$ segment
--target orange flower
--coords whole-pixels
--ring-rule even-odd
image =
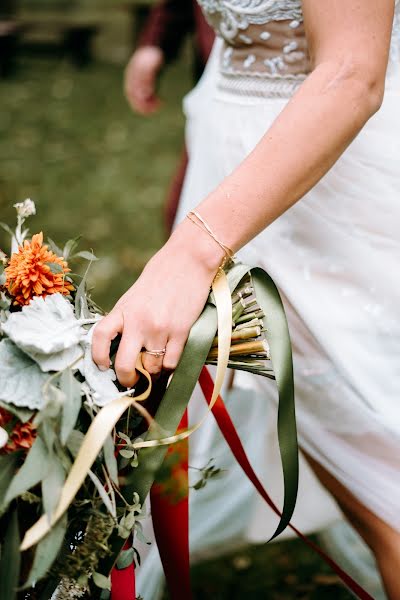
[[[36,427],[30,422],[23,423],[21,422],[17,422],[9,434],[9,438],[7,443],[4,447],[0,449],[0,454],[8,454],[20,450],[29,450],[33,444],[33,443],[36,438]],[[0,406],[0,426],[3,427],[9,423],[14,418],[12,414]]]
[[[9,453],[14,452],[18,450],[29,450],[33,444],[36,438],[36,430],[32,423],[28,422],[26,423],[17,423],[13,430],[10,434],[8,443],[3,449],[4,453]]]
[[[15,297],[15,304],[27,305],[34,296],[46,296],[50,294],[60,293],[67,296],[74,288],[72,284],[65,279],[66,274],[70,271],[66,261],[53,253],[43,241],[43,233],[33,235],[31,242],[27,241],[11,256],[9,264],[5,270],[6,278],[6,287],[11,295]]]

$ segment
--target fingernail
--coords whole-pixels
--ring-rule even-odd
[[[99,367],[98,367],[100,371],[104,372],[108,370],[109,367],[103,365],[99,365]]]

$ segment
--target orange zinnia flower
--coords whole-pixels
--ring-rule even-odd
[[[4,447],[0,449],[0,454],[8,454],[20,450],[29,450],[33,444],[33,443],[36,438],[36,427],[30,422],[23,423],[18,421],[13,427],[9,434],[9,438],[7,443]],[[0,426],[4,427],[14,419],[13,415],[9,412],[1,407],[0,408]]]
[[[66,261],[53,253],[43,241],[43,234],[39,233],[33,236],[31,241],[25,241],[23,245],[19,247],[18,251],[11,256],[9,264],[5,270],[6,278],[6,287],[11,295],[15,297],[15,304],[27,305],[34,296],[46,296],[50,294],[60,293],[67,296],[74,288],[72,284],[64,278],[70,270]]]

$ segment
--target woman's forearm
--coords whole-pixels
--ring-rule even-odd
[[[324,176],[345,150],[367,121],[378,108],[381,100],[383,85],[369,76],[364,70],[348,63],[340,64],[333,62],[319,65],[304,83],[251,153],[197,208],[199,212],[223,242],[236,250],[240,248],[276,219],[302,197]],[[182,240],[188,235],[193,248],[193,225],[186,220],[177,228],[176,235]]]

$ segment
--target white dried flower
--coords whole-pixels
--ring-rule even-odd
[[[34,201],[33,201],[29,198],[24,201],[24,202],[17,203],[13,206],[16,208],[18,216],[24,219],[36,214],[36,207]]]
[[[7,431],[4,428],[0,427],[0,449],[6,446],[7,443],[9,438]]]

